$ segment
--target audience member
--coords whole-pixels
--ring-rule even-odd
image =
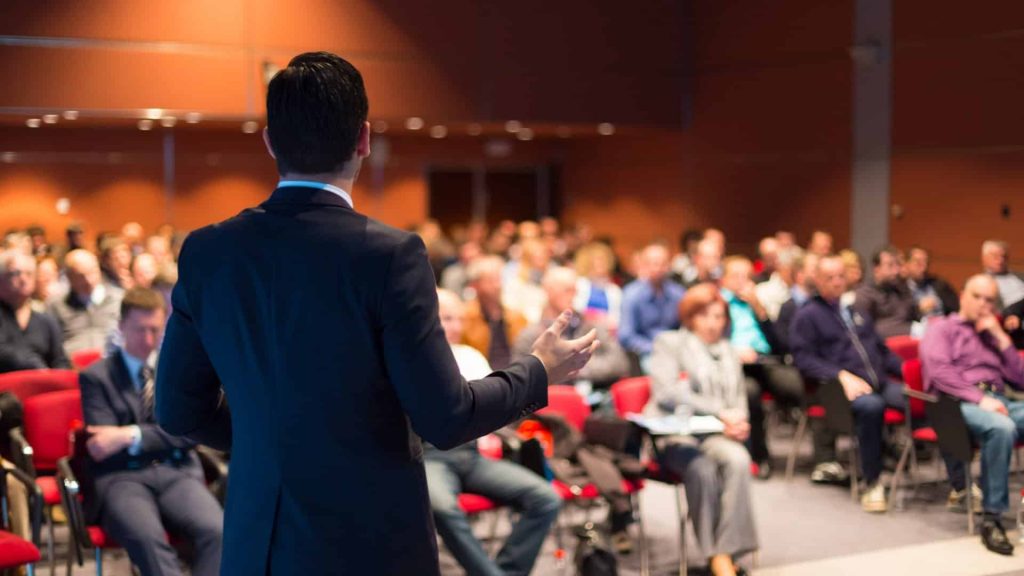
[[[717,247],[719,254],[726,254],[726,236],[722,230],[715,228],[707,228],[704,232],[703,239],[712,241]]]
[[[778,243],[779,250],[786,250],[794,248],[798,248],[795,236],[792,232],[781,230],[776,232],[775,237]]]
[[[531,223],[530,231],[519,244],[520,254],[518,261],[510,262],[506,265],[503,275],[503,305],[522,314],[531,323],[539,322],[545,303],[544,291],[540,288],[540,280],[551,264],[551,255],[546,244],[533,234],[536,223]]]
[[[71,368],[63,349],[60,330],[53,318],[32,309],[32,296],[35,290],[36,262],[33,256],[14,250],[0,251],[0,372],[48,368]]]
[[[862,284],[864,276],[863,266],[860,255],[855,251],[848,249],[843,249],[838,254],[843,261],[848,293],[852,293],[858,289]]]
[[[69,252],[79,249],[85,249],[85,237],[83,225],[79,222],[73,222],[66,227],[65,234],[67,242],[66,248],[64,252],[65,256]]]
[[[25,232],[18,230],[14,230],[9,232],[4,236],[2,249],[6,250],[15,251],[28,255],[33,255],[33,247],[31,238]]]
[[[166,260],[162,263],[158,263],[157,258],[147,252],[144,252],[134,257],[131,263],[131,271],[132,285],[144,288],[151,288],[154,280],[158,273],[158,266],[169,265],[173,265],[172,262]]]
[[[49,244],[45,229],[38,225],[32,225],[25,230],[30,239],[32,248],[32,255],[38,258],[44,257],[50,255],[52,248]]]
[[[754,264],[755,273],[754,281],[760,283],[768,281],[776,270],[777,262],[779,251],[778,241],[773,237],[769,236],[760,240],[758,247],[758,252],[759,258]]]
[[[999,293],[997,282],[989,275],[979,274],[968,279],[960,299],[960,312],[931,322],[920,347],[923,374],[926,387],[959,399],[961,412],[972,434],[981,443],[981,475],[984,515],[981,533],[982,542],[989,550],[1006,555],[1012,554],[1014,547],[1007,537],[1000,518],[1009,509],[1009,492],[1008,485],[1011,457],[1015,444],[1024,434],[1024,401],[1008,399],[1007,386],[1024,391],[1024,362],[1000,324],[995,306]],[[961,486],[965,486],[967,480],[961,476]]]
[[[163,298],[149,289],[136,288],[129,291],[122,300],[119,325],[125,343],[115,354],[92,365],[80,375],[83,413],[89,435],[87,446],[90,473],[94,477],[95,497],[86,503],[91,522],[98,522],[109,535],[125,548],[131,561],[143,575],[181,575],[177,553],[168,541],[167,530],[187,538],[193,546],[194,558],[191,575],[212,576],[219,574],[224,512],[203,481],[203,471],[191,441],[169,435],[156,424],[153,414],[154,371],[152,358],[161,338],[166,318]]]
[[[39,259],[36,272],[36,286],[33,298],[33,308],[39,312],[44,312],[47,310],[46,303],[64,290],[60,280],[60,272],[57,262],[53,256],[47,256]]]
[[[437,529],[445,544],[469,576],[479,575],[529,574],[561,505],[561,500],[546,480],[523,467],[506,460],[492,460],[481,456],[474,441],[446,451],[424,442],[424,463],[431,506]],[[519,514],[510,534],[496,557],[492,561],[474,534],[465,513],[459,506],[458,495],[462,492],[477,494],[511,506]],[[465,312],[461,301],[455,292],[438,290],[439,313],[442,327],[463,377],[469,380],[482,378],[491,373],[491,367],[477,349],[462,344]]]
[[[905,280],[901,277],[902,255],[898,249],[890,246],[877,250],[872,257],[873,273],[873,282],[862,285],[856,292],[856,299],[853,306],[856,311],[865,316],[871,318],[879,334],[884,338],[911,334],[913,324],[921,317],[919,308]]]
[[[102,349],[109,335],[118,328],[118,312],[122,295],[121,291],[103,283],[98,261],[92,253],[81,249],[68,252],[65,258],[66,271],[69,284],[68,294],[56,298],[49,303],[50,314],[56,319],[62,330],[64,348],[69,355],[84,349]]]
[[[767,478],[772,473],[765,426],[765,414],[761,397],[763,392],[770,392],[779,404],[799,405],[803,396],[803,382],[797,370],[783,364],[775,349],[779,346],[774,340],[774,330],[766,311],[756,296],[752,263],[746,257],[732,256],[725,260],[720,292],[728,307],[729,317],[729,335],[732,346],[743,365],[744,373],[758,384],[749,388],[749,411],[751,427],[750,444],[751,455],[758,466],[758,473],[761,478]]]
[[[667,278],[669,261],[669,254],[667,248],[659,244],[651,244],[642,250],[640,262],[640,277],[624,288],[621,321],[618,335],[620,342],[627,351],[635,355],[643,368],[651,351],[654,337],[661,331],[679,328],[678,303],[685,291],[683,287]]]
[[[767,311],[769,319],[774,322],[778,317],[782,307],[792,297],[791,290],[795,280],[795,265],[802,252],[798,247],[780,251],[776,257],[773,272],[766,280],[759,281],[756,288],[756,295]]]
[[[609,246],[600,242],[591,242],[580,247],[575,256],[575,268],[579,276],[576,298],[573,304],[573,309],[583,314],[585,318],[600,322],[610,331],[617,331],[621,319],[622,291],[611,279],[615,266],[615,255]]]
[[[695,229],[687,229],[682,234],[679,241],[680,252],[674,256],[671,264],[672,278],[682,285],[692,284],[697,275],[695,261],[698,245],[703,238],[703,233]]]
[[[833,238],[831,234],[822,230],[815,230],[812,234],[808,244],[807,251],[820,257],[828,255],[833,253]]]
[[[144,229],[140,223],[132,221],[125,223],[122,227],[120,236],[127,245],[131,254],[134,257],[146,250],[144,244],[145,236]]]
[[[144,252],[153,256],[158,266],[161,266],[167,263],[173,263],[175,260],[171,245],[171,241],[166,236],[154,235],[146,239],[146,248]]]
[[[1024,275],[1013,272],[1009,269],[1009,247],[1007,243],[999,240],[986,240],[982,246],[982,264],[984,272],[992,276],[997,282],[999,289],[999,299],[997,303],[997,310],[1000,311],[1024,299]]]
[[[582,336],[592,329],[597,330],[597,338],[601,344],[587,365],[579,372],[577,379],[591,382],[596,388],[608,388],[616,381],[628,375],[629,371],[629,360],[621,346],[609,337],[607,329],[599,322],[591,322],[574,309],[574,314],[567,328],[563,333],[563,337],[571,340]],[[554,267],[547,271],[542,280],[542,286],[545,293],[547,302],[540,322],[531,324],[520,333],[515,343],[515,357],[525,357],[531,353],[534,342],[563,311],[571,309],[576,298],[578,276],[573,270],[565,267]]]
[[[470,286],[475,294],[475,299],[466,303],[466,316],[463,342],[483,353],[493,368],[497,370],[505,368],[510,364],[512,356],[512,346],[521,331],[528,323],[524,315],[503,306],[501,277],[504,265],[503,260],[497,256],[484,256],[471,263],[468,270]]]
[[[117,288],[124,290],[132,288],[134,284],[131,268],[132,264],[132,251],[130,245],[121,238],[116,236],[110,236],[99,243],[100,264],[104,282]]]
[[[687,287],[702,283],[710,282],[717,283],[721,276],[722,271],[721,266],[723,255],[718,242],[713,239],[705,239],[698,243],[693,264],[693,272],[691,281],[683,286]]]
[[[818,294],[798,310],[791,326],[790,340],[796,365],[805,376],[820,382],[821,386],[840,385],[850,401],[855,422],[860,468],[867,488],[861,497],[862,508],[869,512],[884,512],[887,508],[885,489],[879,478],[882,469],[884,412],[887,407],[903,410],[902,385],[888,379],[901,377],[901,360],[887,348],[875,329],[871,318],[840,304],[840,298],[846,288],[842,259],[828,255],[818,261],[815,279]]]
[[[949,283],[929,273],[930,253],[924,247],[914,246],[908,250],[906,261],[903,267],[903,275],[912,294],[922,317],[943,316],[955,312],[959,309],[959,300],[956,292]]]
[[[815,295],[814,279],[819,258],[817,255],[803,251],[798,248],[793,251],[797,254],[793,261],[793,281],[789,290],[789,298],[781,307],[777,318],[774,323],[776,340],[782,354],[790,354],[791,350],[789,342],[790,327],[793,319],[798,309]]]
[[[670,437],[661,448],[662,465],[683,479],[689,510],[699,545],[714,575],[733,575],[737,573],[736,559],[758,547],[750,490],[750,457],[743,445],[751,431],[747,408],[747,389],[738,353],[730,344],[725,332],[729,320],[726,304],[713,284],[700,284],[690,289],[680,301],[679,312],[683,327],[678,330],[664,331],[656,335],[650,362],[653,392],[645,413],[654,416],[673,415],[680,409],[693,414],[716,416],[725,424],[724,432],[720,434]],[[679,378],[684,371],[688,378]]]
[[[458,253],[458,260],[445,268],[441,275],[440,286],[445,289],[452,291],[465,298],[465,292],[469,282],[467,270],[469,265],[475,260],[483,255],[483,251],[480,245],[474,241],[467,241],[459,246]]]

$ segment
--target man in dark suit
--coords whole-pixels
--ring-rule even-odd
[[[121,304],[120,328],[124,343],[113,355],[92,365],[80,375],[83,411],[90,436],[87,442],[88,468],[95,481],[95,493],[87,500],[89,520],[99,522],[107,533],[125,548],[132,561],[144,575],[182,575],[175,550],[167,541],[167,531],[188,538],[193,544],[195,558],[192,575],[211,576],[217,574],[220,563],[223,526],[223,510],[204,484],[203,473],[191,441],[170,435],[155,424],[153,416],[153,370],[149,361],[160,339],[166,318],[164,299],[158,292],[137,287],[127,292]]]
[[[168,430],[232,452],[232,479],[227,501],[222,574],[438,574],[437,546],[425,479],[420,438],[446,450],[487,433],[546,405],[548,381],[565,381],[583,367],[597,345],[594,333],[570,342],[558,338],[568,321],[568,312],[537,340],[533,355],[481,380],[463,381],[439,322],[434,277],[420,237],[385,226],[356,212],[349,194],[363,159],[370,154],[368,105],[360,73],[334,54],[312,53],[298,56],[268,84],[265,141],[283,179],[266,202],[231,219],[193,232],[181,248],[179,281],[173,293],[173,312],[163,346],[157,388],[157,420]]]

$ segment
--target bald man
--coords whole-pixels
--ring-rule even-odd
[[[102,282],[102,275],[98,260],[95,255],[84,249],[70,251],[65,257],[66,272],[70,288],[67,294],[59,297],[49,303],[49,312],[57,321],[61,329],[64,348],[68,355],[84,349],[103,349],[109,335],[117,329],[120,312],[120,303],[124,292]]]
[[[424,464],[431,507],[438,532],[451,553],[470,576],[526,575],[530,573],[548,532],[560,509],[561,500],[545,479],[521,466],[506,460],[494,460],[482,457],[477,450],[476,442],[469,442],[450,450],[443,451],[429,444],[424,445]],[[511,506],[519,513],[510,535],[495,558],[490,558],[474,534],[465,513],[458,504],[458,495],[462,492],[477,494]],[[478,350],[461,343],[465,318],[465,308],[460,298],[453,292],[442,289],[438,291],[438,307],[440,322],[462,376],[468,379],[484,378],[492,372],[488,362]]]
[[[1010,400],[1006,394],[1007,386],[1024,391],[1024,361],[999,322],[996,309],[999,292],[998,282],[986,273],[969,278],[960,297],[960,312],[931,321],[920,346],[923,375],[926,388],[953,396],[961,401],[961,411],[972,434],[981,444],[982,483],[984,518],[981,531],[982,541],[989,550],[1000,554],[1011,555],[1013,548],[999,519],[1009,508],[1009,490],[1008,485],[1010,462],[1015,443],[1024,436],[1024,401]]]

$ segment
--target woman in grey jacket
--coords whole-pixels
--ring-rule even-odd
[[[681,413],[717,416],[726,425],[723,433],[698,436],[674,436],[665,440],[662,449],[662,464],[685,481],[688,505],[700,547],[708,560],[711,571],[717,576],[736,574],[735,559],[759,548],[750,499],[750,457],[743,444],[749,435],[746,383],[741,362],[725,334],[728,321],[727,307],[714,284],[701,284],[689,289],[679,305],[682,329],[660,333],[654,341],[649,368],[652,381],[652,396],[645,413],[654,417]]]

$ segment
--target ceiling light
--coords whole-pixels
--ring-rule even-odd
[[[249,134],[253,134],[259,130],[259,123],[255,121],[250,120],[243,123],[241,129],[243,133]]]
[[[168,128],[175,126],[177,119],[173,116],[166,116],[162,118],[161,117],[160,122],[163,127]]]
[[[598,125],[597,130],[599,134],[607,136],[615,133],[615,128],[613,124],[605,122],[607,123],[602,123]]]
[[[59,117],[57,114],[47,114],[42,117],[43,122],[46,124],[57,124]]]
[[[534,137],[534,133],[532,129],[528,128],[523,128],[517,132],[516,136],[519,140],[526,141],[532,140]]]
[[[407,129],[412,130],[419,130],[423,128],[425,124],[424,119],[417,117],[411,117],[406,120],[405,125]]]
[[[514,120],[510,120],[505,123],[505,130],[510,133],[516,133],[522,129],[522,122]]]
[[[154,109],[146,109],[144,112],[143,117],[147,119],[153,120],[157,120],[161,118],[164,114],[162,109],[152,108]]]
[[[185,115],[185,119],[187,123],[192,124],[199,123],[202,117],[201,113],[195,112],[190,112]]]
[[[75,110],[68,110],[63,113],[64,120],[76,120],[79,116],[79,112]]]
[[[430,137],[437,139],[445,138],[447,136],[448,130],[446,126],[440,125],[436,125],[431,128],[430,133]]]
[[[39,118],[28,118],[25,123],[30,128],[38,128],[42,123]]]
[[[479,136],[482,132],[482,126],[478,123],[471,123],[467,128],[467,133],[472,136]]]
[[[152,129],[153,125],[153,121],[148,119],[144,119],[138,121],[137,125],[138,129],[144,131],[148,131]]]
[[[382,120],[377,121],[373,122],[372,128],[374,132],[380,134],[385,132],[388,130],[389,126],[387,122]]]

